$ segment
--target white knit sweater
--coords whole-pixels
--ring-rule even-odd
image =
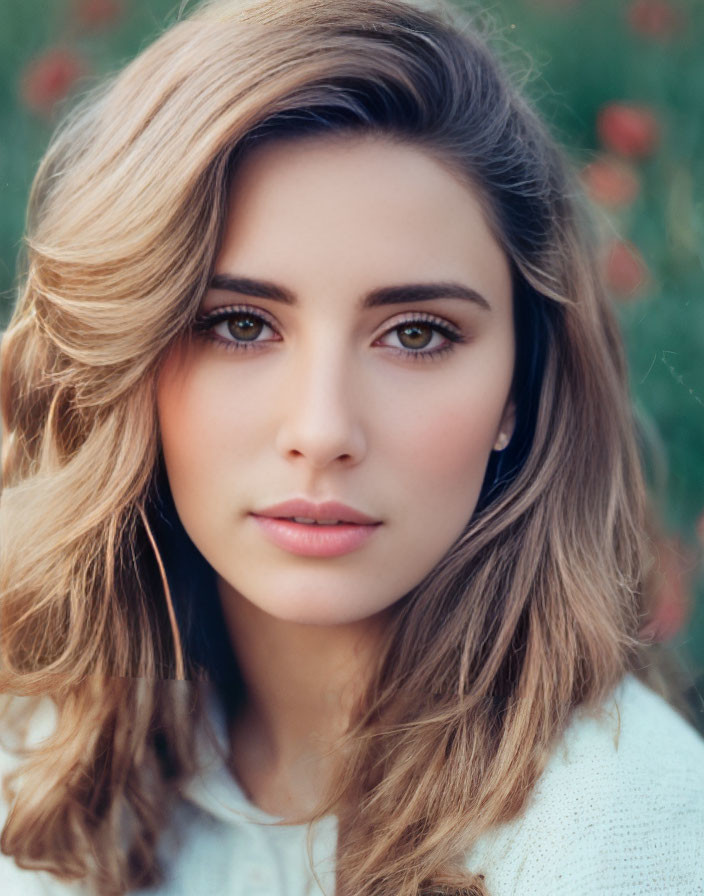
[[[519,818],[486,834],[467,858],[468,867],[485,875],[485,884],[493,896],[704,896],[704,740],[672,708],[633,677],[627,675],[604,707],[606,712],[597,719],[576,713],[563,739],[533,791],[529,805]],[[322,892],[309,871],[305,843],[305,826],[268,827],[263,823],[274,819],[250,804],[215,754],[202,745],[203,772],[188,785],[159,847],[167,877],[162,886],[141,892],[167,896],[306,896]],[[20,870],[9,857],[0,855],[0,895],[5,896],[72,896],[85,892],[80,886],[61,883],[44,872]],[[333,894],[336,820],[331,816],[317,827],[313,842],[314,864],[325,892]],[[0,773],[14,761],[7,753],[0,753]]]

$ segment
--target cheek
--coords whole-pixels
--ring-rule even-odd
[[[417,489],[423,489],[432,501],[434,493],[441,500],[458,496],[466,503],[467,497],[478,497],[489,456],[493,448],[508,388],[496,390],[486,383],[465,387],[459,381],[424,396],[415,395],[413,402],[397,402],[394,407],[394,446],[390,449],[396,460],[396,469],[403,472],[408,481],[415,479]]]
[[[157,407],[164,457],[173,489],[192,481],[200,486],[212,478],[209,473],[226,463],[229,467],[237,458],[245,420],[249,434],[256,423],[256,410],[259,405],[249,393],[228,387],[228,380],[218,364],[198,361],[186,354],[167,361],[159,381],[157,393]]]
[[[206,371],[200,372],[189,360],[188,354],[175,354],[167,360],[159,380],[157,390],[157,411],[164,459],[172,492],[177,505],[197,505],[196,497],[208,486],[210,477],[207,472],[212,470],[219,454],[218,444],[223,437],[222,428],[229,420],[223,410],[218,392],[208,387],[210,380]]]
[[[418,466],[452,478],[458,473],[467,471],[472,465],[472,460],[484,456],[487,438],[481,427],[477,426],[475,417],[454,407],[436,408],[433,418],[427,426],[418,428],[413,434],[412,457]]]

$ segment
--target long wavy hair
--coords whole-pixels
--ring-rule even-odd
[[[618,328],[598,274],[591,231],[564,157],[470,19],[445,4],[379,0],[218,0],[199,5],[73,111],[55,135],[32,186],[20,298],[2,344],[3,486],[0,510],[0,693],[50,700],[56,711],[56,731],[30,751],[6,788],[13,805],[2,833],[1,848],[23,867],[45,869],[64,879],[85,878],[99,894],[119,894],[160,880],[157,844],[179,789],[196,769],[195,738],[210,680],[235,704],[238,691],[236,657],[207,648],[218,627],[198,631],[188,613],[190,583],[209,574],[174,517],[160,455],[154,388],[161,362],[174,341],[189,332],[211,276],[224,225],[228,188],[239,158],[267,140],[336,133],[378,134],[422,148],[463,175],[480,195],[488,221],[512,265],[518,353],[514,384],[520,422],[507,452],[491,459],[481,500],[461,536],[432,571],[395,605],[386,640],[342,743],[338,776],[312,819],[338,813],[337,892],[346,896],[412,896],[457,891],[487,896],[482,874],[468,872],[461,859],[484,831],[517,816],[577,705],[593,712],[629,670],[664,694],[667,684],[639,631],[647,616],[650,557],[645,496]]]

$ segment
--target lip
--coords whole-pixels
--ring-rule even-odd
[[[298,523],[291,520],[251,514],[251,517],[268,539],[280,548],[298,556],[327,558],[340,556],[358,549],[378,530],[382,523],[368,524],[347,523],[331,526],[324,526],[313,524]]]
[[[295,555],[315,557],[334,557],[344,555],[361,547],[373,534],[382,522],[337,501],[328,501],[316,504],[305,499],[293,499],[254,512],[250,514],[265,536],[279,547]],[[325,526],[295,522],[289,518],[294,516],[318,520],[339,520],[340,524],[332,526]]]
[[[294,517],[301,517],[317,520],[334,520],[361,525],[376,525],[381,522],[355,509],[337,501],[331,500],[317,504],[301,498],[296,498],[252,512],[255,516],[282,519]]]

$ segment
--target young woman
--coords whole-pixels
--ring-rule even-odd
[[[32,190],[23,291],[2,345],[3,462],[1,596],[4,797],[0,883],[3,894],[333,894],[344,896],[695,893],[704,887],[704,743],[665,700],[665,680],[639,631],[647,617],[651,549],[621,347],[574,187],[560,153],[468,22],[447,8],[389,0],[222,0],[205,4],[166,33],[72,115],[53,140]]]

